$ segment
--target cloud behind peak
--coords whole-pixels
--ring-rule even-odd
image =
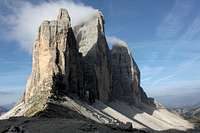
[[[72,1],[66,0],[51,1],[47,1],[36,4],[31,3],[26,1],[15,2],[14,4],[9,4],[7,3],[8,8],[13,10],[12,11],[10,15],[4,16],[0,15],[2,19],[2,22],[5,27],[10,27],[6,31],[8,35],[9,33],[9,39],[11,39],[18,42],[21,48],[30,53],[32,52],[32,46],[34,42],[37,32],[37,30],[42,21],[47,20],[52,20],[56,19],[56,17],[60,8],[66,8],[68,11],[71,18],[72,27],[73,26],[78,25],[78,24],[88,20],[89,19],[95,14],[97,10],[89,6],[87,6],[81,3],[76,3]],[[18,6],[13,6],[16,5]]]

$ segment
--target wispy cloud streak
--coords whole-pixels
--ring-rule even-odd
[[[176,37],[181,31],[185,24],[184,22],[188,19],[184,19],[189,15],[191,10],[193,6],[193,3],[189,0],[176,0],[174,4],[174,5],[169,13],[164,19],[161,23],[160,26],[158,26],[156,34],[159,37],[163,39],[166,39]]]
[[[180,39],[183,40],[190,40],[195,39],[195,36],[199,34],[200,34],[200,13],[198,13],[198,14],[195,19],[194,19],[192,23],[188,28],[184,34],[182,35]]]

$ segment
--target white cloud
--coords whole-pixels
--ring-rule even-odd
[[[32,49],[32,46],[37,33],[37,30],[39,26],[42,22],[44,20],[55,20],[57,15],[60,8],[66,8],[68,11],[71,18],[72,27],[84,21],[86,21],[91,18],[96,11],[94,8],[84,5],[80,3],[76,3],[72,1],[66,0],[57,0],[59,1],[55,1],[43,2],[39,4],[35,5],[29,2],[23,1],[17,2],[16,1],[14,5],[12,3],[9,8],[10,9],[14,10],[12,14],[8,16],[3,16],[4,18],[3,22],[8,28],[9,26],[9,30],[7,34],[9,35],[9,39],[13,39],[17,41],[23,49],[31,53]]]
[[[110,36],[106,37],[106,38],[109,45],[119,45],[127,47],[127,43],[124,41],[114,36]]]
[[[126,42],[114,36],[107,36],[106,38],[107,42],[111,49],[113,46],[122,46],[127,48],[129,54],[132,54],[132,58],[133,56],[134,58],[132,49],[129,48]]]

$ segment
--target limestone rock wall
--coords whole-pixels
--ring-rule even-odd
[[[126,45],[122,44],[114,44],[112,50],[111,49],[112,65],[112,97],[116,99],[125,101],[129,103],[138,104],[139,104],[142,102],[146,102],[149,100],[148,99],[144,91],[140,85],[140,73],[139,69],[132,56]]]
[[[86,22],[75,27],[74,30],[77,40],[77,42],[79,46],[79,52],[82,53],[82,60],[84,83],[83,87],[84,86],[85,90],[92,94],[92,97],[101,100],[105,102],[108,101],[111,93],[111,66],[110,57],[111,59],[109,48],[106,41],[104,30],[104,20],[102,14],[98,11],[93,17],[92,19],[87,22]]]
[[[72,88],[75,92],[78,88],[78,84],[79,80],[77,79],[79,58],[78,50],[76,42],[70,23],[70,18],[66,9],[61,9],[59,14],[57,20],[53,21],[44,21],[39,28],[38,36],[35,43],[33,50],[33,54],[32,73],[28,81],[25,94],[24,99],[27,102],[34,98],[39,96],[37,95],[42,95],[43,99],[50,97],[52,94],[65,93]]]

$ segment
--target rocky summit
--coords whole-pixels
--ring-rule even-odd
[[[42,121],[46,118],[53,118],[57,121],[63,121],[59,118],[74,120],[87,121],[81,123],[87,126],[87,122],[91,121],[96,123],[105,124],[112,128],[118,128],[126,130],[138,129],[145,131],[159,131],[171,129],[182,130],[193,128],[193,125],[179,116],[170,112],[152,98],[148,97],[141,86],[140,81],[140,71],[133,57],[126,44],[122,43],[114,44],[110,50],[105,36],[104,25],[105,21],[101,11],[96,11],[94,15],[87,21],[73,27],[71,25],[70,15],[68,13],[66,9],[60,9],[57,20],[49,21],[44,21],[39,28],[37,38],[34,44],[33,51],[32,68],[32,72],[28,80],[24,94],[20,101],[8,112],[0,117],[0,119],[14,119],[11,117],[25,117],[25,119],[33,118],[37,117],[37,121],[41,122],[39,118],[43,118]],[[16,128],[12,127],[6,131]],[[17,127],[17,128],[22,130],[22,128]]]

